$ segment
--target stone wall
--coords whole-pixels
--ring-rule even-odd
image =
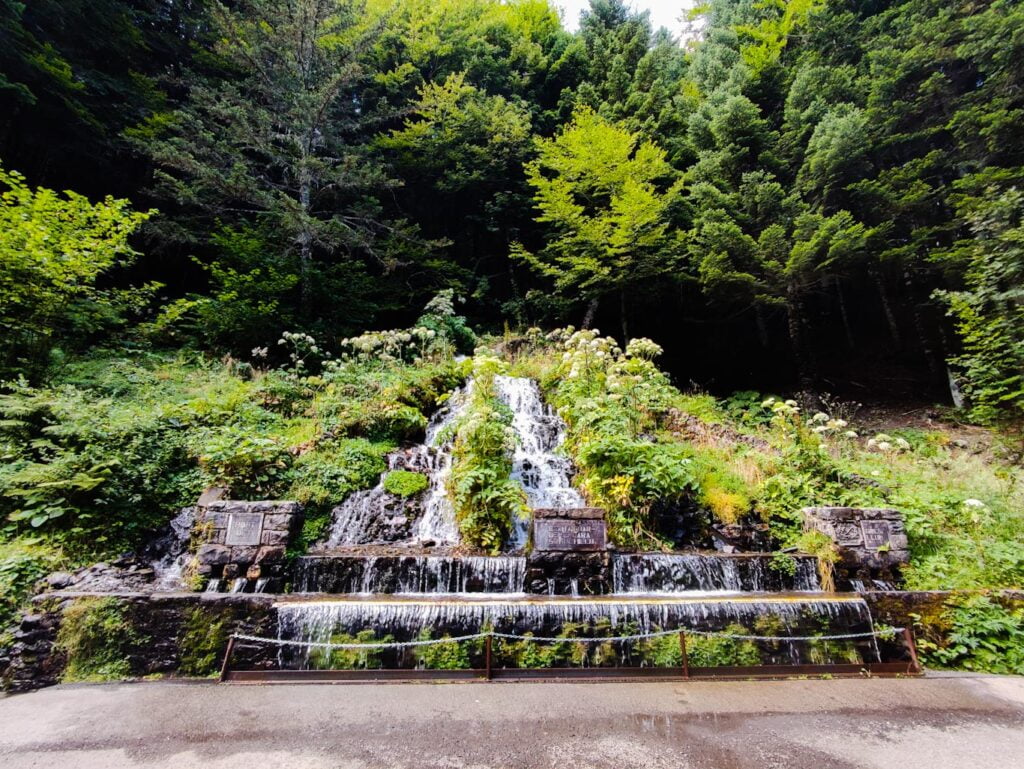
[[[840,559],[837,565],[838,584],[844,586],[855,580],[866,581],[870,580],[892,582],[899,579],[899,568],[909,562],[910,554],[902,514],[892,509],[829,507],[803,508],[806,528],[822,531],[836,543]]]
[[[611,560],[607,541],[605,511],[595,508],[573,509],[539,509],[534,511],[532,549],[527,559],[525,584],[526,592],[534,594],[577,595],[603,595],[611,592],[612,582]]]
[[[26,691],[60,683],[68,662],[66,656],[55,648],[65,610],[79,601],[113,599],[120,602],[137,642],[126,650],[132,676],[175,675],[181,671],[185,660],[188,675],[209,675],[219,669],[229,636],[234,633],[268,637],[276,637],[277,620],[272,597],[248,595],[150,594],[53,594],[40,597],[22,617],[7,659],[0,662],[0,679],[7,691]],[[233,655],[233,664],[248,669],[270,669],[276,665],[276,648],[268,644],[237,643]],[[213,654],[213,664],[198,671],[188,655],[195,655],[197,643]]]
[[[202,577],[230,581],[243,578],[254,581],[265,579],[272,580],[267,592],[279,590],[285,576],[284,569],[287,546],[301,525],[302,509],[298,503],[286,501],[244,501],[218,500],[199,507],[193,535],[200,541],[197,551],[198,572]]]

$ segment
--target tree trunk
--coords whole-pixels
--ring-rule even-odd
[[[847,345],[850,350],[856,349],[854,338],[850,324],[844,295],[839,277],[833,277],[832,281],[835,288],[841,317],[843,324]]]
[[[904,283],[913,312],[914,324],[917,332],[924,357],[933,381],[937,383],[944,380],[946,375],[946,368],[943,356],[936,346],[928,331],[928,325],[923,317],[921,305],[917,300],[916,284],[913,277],[910,264],[905,264],[903,272]]]
[[[896,348],[899,349],[902,345],[901,336],[896,318],[894,313],[887,293],[882,275],[877,269],[869,268],[868,272],[877,288],[887,322],[891,338]]]
[[[310,290],[310,276],[312,256],[312,234],[306,222],[303,222],[301,231],[299,235],[300,257],[300,314],[304,317],[308,317],[311,303]],[[307,172],[303,171],[303,179],[300,184],[299,201],[304,218],[309,216],[311,196],[311,185],[307,176]]]
[[[762,304],[755,304],[754,309],[756,326],[758,334],[758,339],[763,350],[768,350],[770,346],[770,340],[768,332],[766,320],[764,316],[764,310]]]
[[[807,392],[813,392],[817,382],[817,374],[815,362],[812,354],[808,347],[805,332],[803,298],[800,287],[794,282],[787,285],[786,299],[789,335],[798,371],[798,381],[801,389]]]
[[[623,350],[627,347],[630,341],[628,323],[628,312],[625,291],[620,291],[620,316],[623,341]]]
[[[599,303],[599,299],[595,297],[590,300],[587,306],[582,322],[582,329],[590,329],[593,325],[598,307]]]

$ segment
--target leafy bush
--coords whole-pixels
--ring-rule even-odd
[[[513,518],[528,515],[525,493],[520,485],[510,478],[516,435],[511,425],[512,413],[498,398],[494,388],[494,377],[501,369],[501,361],[488,355],[476,355],[473,384],[466,409],[456,428],[449,489],[463,541],[467,544],[482,547],[497,553],[510,535]]]
[[[40,544],[31,544],[22,540],[0,544],[0,647],[6,646],[5,632],[16,619],[19,608],[28,596],[36,582],[59,565],[61,561],[59,553]]]
[[[402,497],[409,497],[417,495],[427,489],[429,485],[429,479],[422,473],[400,470],[390,471],[385,477],[383,484],[385,490],[392,494]]]
[[[310,649],[308,661],[311,669],[342,670],[369,669],[379,669],[382,665],[383,648],[347,649],[318,647]],[[378,636],[374,630],[369,629],[360,631],[354,635],[339,633],[332,634],[330,642],[338,644],[350,644],[391,643],[394,639],[392,635]]]
[[[471,668],[471,655],[479,650],[482,642],[478,640],[472,641],[460,641],[442,642],[423,646],[413,647],[418,666],[425,669],[442,670],[459,670]],[[432,635],[428,629],[424,629],[418,636],[418,640],[432,640]],[[451,635],[444,635],[441,639],[448,639]]]
[[[138,256],[128,245],[129,235],[153,213],[132,212],[128,201],[109,197],[95,205],[83,196],[69,191],[62,196],[46,188],[30,189],[21,174],[0,169],[0,231],[0,325],[4,330],[4,343],[0,350],[0,379],[24,373],[38,376],[48,363],[51,346],[62,341],[81,342],[84,336],[116,323],[124,311],[145,293],[104,289],[97,285],[104,274]]]
[[[942,619],[949,629],[945,639],[940,644],[922,639],[919,645],[926,661],[937,666],[979,671],[1020,675],[1024,674],[1024,608],[1009,610],[983,594],[953,599],[948,603]]]

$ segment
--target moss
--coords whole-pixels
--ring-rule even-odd
[[[145,641],[131,625],[126,615],[126,605],[117,598],[82,598],[64,610],[54,650],[67,655],[67,664],[61,680],[65,682],[122,680],[131,676],[131,665],[128,657],[132,648],[141,644]]]
[[[426,490],[430,482],[425,474],[403,470],[395,470],[390,472],[385,476],[383,484],[385,490],[392,494],[405,498],[416,495]]]
[[[178,642],[180,653],[179,673],[186,676],[203,677],[211,676],[218,671],[227,642],[231,624],[231,610],[218,610],[197,606],[187,613]]]

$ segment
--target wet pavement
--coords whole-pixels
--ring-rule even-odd
[[[621,769],[628,767],[687,769],[842,769],[868,767],[883,769],[1008,769],[1024,766],[1024,677],[944,676],[912,680],[769,681],[753,682],[316,685],[251,686],[157,682],[132,684],[58,687],[0,700],[0,765],[6,769],[58,767],[62,769],[118,769],[122,767],[283,769],[463,767],[477,769]]]

